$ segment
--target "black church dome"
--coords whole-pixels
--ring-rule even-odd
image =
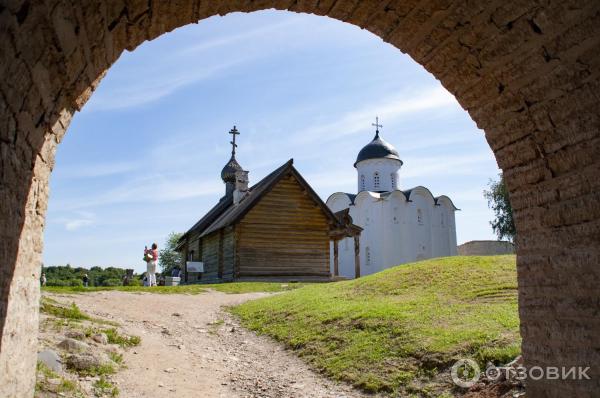
[[[222,180],[226,183],[235,183],[236,179],[235,175],[237,171],[241,171],[243,170],[233,155],[228,162],[224,167],[221,172],[221,176]]]
[[[384,140],[379,136],[378,130],[373,140],[368,144],[362,148],[357,157],[354,167],[360,162],[364,160],[385,158],[390,159],[397,160],[403,163],[399,156],[398,151],[389,143]]]

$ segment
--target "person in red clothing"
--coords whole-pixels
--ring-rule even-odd
[[[156,279],[156,268],[158,257],[158,246],[154,242],[149,250],[146,245],[144,252],[144,258],[147,263],[147,270],[148,286],[157,286]]]

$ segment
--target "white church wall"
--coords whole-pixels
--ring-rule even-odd
[[[410,250],[412,239],[407,226],[407,214],[408,208],[405,195],[400,191],[395,191],[386,197],[384,204],[385,212],[383,221],[385,248],[384,253],[383,268],[404,263]]]
[[[364,191],[356,196],[354,206],[351,207],[350,214],[355,223],[363,228],[360,240],[360,249],[361,275],[368,275],[379,271],[383,269],[383,258],[384,248],[383,244],[382,213],[382,204],[379,193]]]
[[[388,159],[370,159],[361,161],[356,165],[357,171],[357,192],[365,191],[391,191],[396,190],[400,186],[399,181],[399,172],[401,164],[398,160]]]
[[[339,193],[331,195],[326,204],[335,212],[348,208],[354,223],[363,228],[360,239],[361,276],[368,275],[390,267],[423,259],[441,256],[456,255],[455,208],[450,199],[444,196],[440,197],[438,203],[426,187],[416,187],[410,191],[410,200],[407,200],[404,193],[397,190],[384,194],[366,191],[359,192],[352,204],[347,194]],[[339,242],[339,275],[353,279],[355,275],[354,252],[354,243],[352,238],[347,238]],[[331,264],[333,264],[333,247],[331,253]]]
[[[438,205],[437,207],[439,214],[439,224],[440,222],[438,251],[433,255],[438,256],[443,256],[456,255],[457,253],[456,233],[455,220],[455,207],[451,200],[446,195],[439,197],[437,201]]]
[[[426,188],[418,187],[412,190],[410,197],[410,202],[412,210],[412,222],[415,240],[414,243],[414,260],[416,261],[432,257],[432,236],[431,229],[432,215],[434,204],[434,200],[430,193]]]
[[[449,213],[448,219],[449,223],[449,231],[450,229],[449,235],[450,245],[449,243],[450,249],[450,255],[453,256],[458,254],[457,241],[456,228],[455,211],[453,206]]]
[[[329,208],[335,213],[350,207],[351,201],[347,194],[339,192],[333,194],[327,199],[326,203]]]

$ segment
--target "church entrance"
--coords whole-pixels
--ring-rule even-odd
[[[600,322],[597,316],[600,276],[598,243],[600,234],[599,136],[600,78],[598,71],[600,43],[599,3],[591,2],[542,4],[513,1],[470,2],[459,0],[449,2],[377,1],[208,1],[184,0],[177,2],[86,2],[78,5],[50,0],[46,2],[15,1],[0,6],[0,45],[2,49],[0,93],[0,261],[0,385],[10,384],[25,396],[33,395],[39,291],[38,277],[48,195],[48,184],[56,150],[74,113],[83,107],[106,72],[122,53],[174,29],[213,16],[237,11],[248,12],[271,8],[328,16],[367,29],[406,53],[438,79],[452,93],[485,134],[508,185],[518,233],[518,274],[523,358],[527,366],[590,366],[592,382],[529,380],[528,397],[592,396],[598,389],[600,359],[592,347],[600,332]]]

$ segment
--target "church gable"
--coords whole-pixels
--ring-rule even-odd
[[[248,212],[241,222],[259,222],[264,219],[268,219],[271,224],[289,223],[292,222],[299,226],[322,225],[327,225],[329,220],[325,214],[323,208],[312,198],[307,189],[303,187],[295,176],[291,174],[278,181],[272,189],[262,197],[258,203]]]
[[[239,278],[268,277],[285,277],[296,276],[310,278],[329,278],[329,235],[333,225],[337,224],[336,220],[331,218],[330,212],[306,184],[295,170],[291,170],[282,176],[245,215],[236,226],[238,240],[237,253],[239,261]]]

